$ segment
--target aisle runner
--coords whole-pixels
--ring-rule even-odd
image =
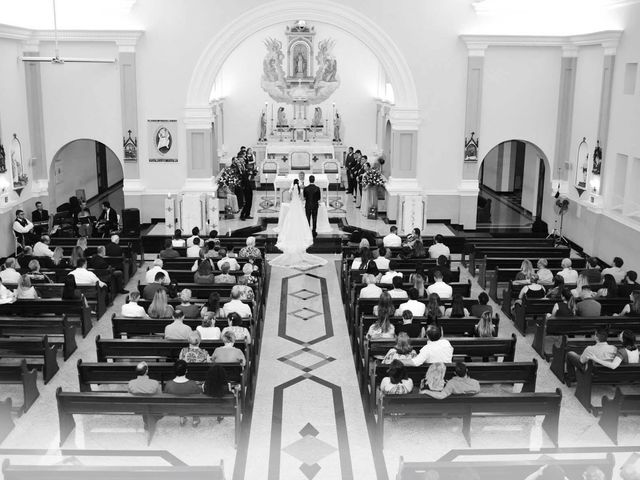
[[[339,284],[334,263],[330,261],[327,265],[304,272],[279,268],[272,268],[269,300],[266,310],[264,330],[252,420],[245,479],[323,479],[376,478],[373,460],[343,311]]]

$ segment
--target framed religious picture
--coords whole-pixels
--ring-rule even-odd
[[[149,162],[158,162],[156,163],[166,162],[171,163],[178,162],[177,133],[177,120],[148,120],[149,150]]]

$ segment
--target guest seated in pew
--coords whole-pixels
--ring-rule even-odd
[[[595,333],[596,341],[595,345],[587,346],[581,354],[574,352],[568,352],[566,356],[566,367],[570,378],[575,377],[576,368],[583,370],[586,363],[590,360],[612,361],[617,354],[617,350],[615,346],[608,344],[608,329],[604,328],[600,328]]]
[[[27,245],[22,251],[16,258],[20,268],[27,271],[29,262],[34,259],[32,247]]]
[[[351,265],[351,270],[357,270],[366,271],[369,265],[369,263],[373,261],[373,256],[369,247],[364,248],[359,249],[359,256],[354,258]]]
[[[462,295],[458,294],[453,295],[452,306],[446,309],[445,308],[444,317],[447,318],[459,318],[470,317],[469,312],[464,306],[464,300]]]
[[[192,230],[192,236],[187,239],[186,242],[186,246],[189,247],[193,245],[193,240],[199,236],[200,231],[198,227],[193,227]]]
[[[389,292],[382,292],[379,298],[378,305],[373,307],[373,315],[377,315],[381,312],[385,313],[389,313],[389,317],[393,316],[395,312],[395,308],[393,304],[392,298]]]
[[[420,393],[425,393],[425,391],[443,391],[445,384],[446,365],[441,362],[435,362],[430,365],[425,374],[425,377],[421,380],[419,390]]]
[[[181,310],[184,314],[185,318],[191,319],[199,317],[201,306],[191,303],[192,293],[190,289],[183,289],[179,295],[181,302],[177,308]]]
[[[445,311],[444,307],[440,304],[440,298],[437,293],[433,293],[428,296],[426,308],[424,316],[426,316],[428,323],[437,323],[439,319],[443,317]],[[423,330],[421,337],[425,337],[425,333]]]
[[[412,232],[408,234],[406,240],[400,245],[404,248],[412,248],[414,243],[418,240],[421,239],[421,230],[417,227],[412,230]]]
[[[391,324],[390,319],[393,314],[393,306],[391,298],[387,292],[383,292],[381,295],[377,311],[377,321],[370,326],[367,332],[367,338],[374,340],[383,339],[391,339],[395,337],[395,327]]]
[[[70,268],[70,264],[69,259],[64,257],[64,252],[63,247],[59,246],[54,249],[54,254],[51,258],[51,268],[60,268],[58,269],[66,268]]]
[[[586,276],[588,283],[593,284],[597,284],[601,283],[602,279],[602,275],[601,271],[597,257],[588,257],[586,264],[586,268],[580,271],[580,275]]]
[[[4,304],[11,303],[15,302],[16,298],[17,298],[15,293],[2,284],[2,280],[0,277],[0,304]]]
[[[45,273],[40,272],[40,262],[34,259],[29,262],[29,271],[27,274],[32,284],[45,283],[54,283]]]
[[[419,301],[418,291],[414,288],[410,288],[408,292],[408,296],[409,300],[399,305],[399,306],[395,313],[397,315],[402,315],[405,310],[411,311],[414,316],[424,316],[426,308],[425,304]]]
[[[554,276],[554,282],[552,288],[547,292],[546,298],[550,300],[562,300],[562,293],[565,288],[565,282],[564,277],[559,275]]]
[[[392,259],[390,262],[389,269],[382,277],[380,280],[380,283],[391,284],[393,277],[398,276],[402,278],[403,274],[400,272],[396,271],[398,267],[398,262]]]
[[[419,353],[413,360],[414,365],[417,366],[427,363],[433,363],[438,362],[447,363],[451,363],[453,355],[453,348],[449,341],[443,338],[442,337],[442,328],[433,324],[427,327],[426,334],[428,341],[426,345],[422,347]]]
[[[225,316],[223,311],[220,305],[220,296],[218,292],[211,292],[208,297],[207,301],[200,311],[201,318],[206,318],[210,314],[214,316],[214,318],[224,318]]]
[[[194,274],[194,283],[203,284],[210,284],[214,283],[216,278],[213,272],[214,268],[213,263],[211,259],[206,258],[201,260],[198,264],[197,269]]]
[[[362,282],[366,284],[366,286],[360,290],[359,298],[379,298],[383,291],[381,288],[376,285],[376,277],[373,275],[367,273],[362,275]]]
[[[166,293],[166,287],[164,286],[166,278],[164,273],[162,271],[158,271],[155,276],[152,282],[148,284],[144,287],[142,295],[145,300],[152,301],[156,297],[157,292],[162,291]]]
[[[375,277],[376,283],[381,281],[382,275],[374,261],[370,261],[366,270],[366,274],[371,275]]]
[[[211,356],[211,361],[214,363],[232,363],[236,362],[243,366],[246,364],[246,359],[243,352],[234,346],[236,339],[234,334],[232,331],[228,331],[223,333],[221,338],[224,345],[221,347],[217,347],[213,352]]]
[[[202,321],[202,324],[196,327],[196,331],[200,334],[201,339],[206,340],[219,340],[221,337],[221,333],[220,328],[215,326],[215,316],[213,313],[209,313]]]
[[[87,249],[88,245],[88,237],[86,236],[81,236],[77,239],[76,244],[76,246],[80,247],[82,250],[84,256],[84,251]]]
[[[187,379],[188,364],[183,360],[177,360],[174,366],[175,378],[166,383],[164,392],[168,394],[179,395],[185,395],[202,394],[202,389],[195,381]],[[200,422],[200,418],[198,416],[194,416],[192,420],[192,424],[194,428],[198,426]],[[180,425],[183,426],[187,423],[187,417],[180,417]]]
[[[221,248],[219,253],[222,258],[217,262],[218,269],[222,270],[222,265],[227,262],[231,271],[240,271],[240,266],[238,262],[235,257],[231,255],[231,254],[227,249]],[[232,253],[232,248],[231,251]]]
[[[171,243],[172,247],[182,248],[186,247],[186,241],[182,236],[182,230],[180,229],[176,229],[173,236],[171,240]]]
[[[203,384],[203,393],[208,396],[220,398],[232,390],[231,384],[229,382],[225,369],[219,365],[212,365],[206,373],[205,381]],[[222,421],[223,417],[217,417],[218,422]]]
[[[423,336],[423,330],[420,321],[414,321],[413,313],[409,310],[405,310],[402,314],[402,320],[395,323],[395,330],[397,335],[400,335],[400,333],[405,333],[411,338],[418,338]]]
[[[235,291],[239,292],[239,296],[240,300],[244,300],[253,302],[255,299],[254,292],[252,288],[246,285],[234,285],[231,290],[232,294]]]
[[[178,283],[174,280],[170,282],[170,283],[166,288],[167,295],[168,299],[177,299],[179,296],[180,291]]]
[[[578,277],[578,272],[572,268],[572,262],[570,258],[564,258],[561,263],[562,270],[557,274],[564,278],[565,283],[571,283],[569,284],[577,283]]]
[[[493,312],[492,306],[488,305],[489,299],[489,295],[485,292],[481,292],[478,296],[478,304],[471,305],[471,315],[475,317],[481,317],[484,312],[489,312],[492,316]]]
[[[175,312],[172,306],[168,304],[167,295],[165,289],[161,289],[156,291],[147,312],[150,318],[165,319],[172,318],[176,319],[176,314],[180,311],[180,323],[184,315],[181,311],[177,310]]]
[[[164,243],[164,248],[159,253],[159,258],[164,259],[180,258],[180,253],[173,248],[172,239],[166,239]]]
[[[104,287],[107,285],[97,277],[94,272],[87,270],[87,260],[84,258],[79,258],[77,264],[77,268],[71,271],[70,274],[74,276],[77,284],[80,285],[94,285],[97,283],[100,287]]]
[[[571,317],[575,315],[575,299],[569,290],[565,288],[562,292],[562,299],[555,303],[551,313],[547,314],[547,318],[554,317]]]
[[[531,276],[535,273],[531,261],[527,259],[523,259],[520,270],[516,275],[513,284],[528,284],[531,280]]]
[[[474,330],[474,336],[479,337],[484,337],[488,338],[496,336],[495,328],[492,321],[492,314],[489,312],[484,312],[481,316],[479,322],[475,325]]]
[[[256,266],[251,263],[246,263],[242,269],[243,275],[237,278],[237,283],[240,285],[254,285],[258,283],[259,271],[255,270]]]
[[[394,360],[391,365],[388,371],[388,376],[383,378],[380,384],[380,393],[387,395],[399,395],[412,393],[413,387],[413,383],[412,379],[408,377],[404,364],[399,360]]]
[[[254,236],[249,236],[246,240],[246,246],[242,248],[239,252],[239,257],[244,258],[252,258],[250,259],[262,258],[261,252],[256,246],[256,240]]]
[[[605,268],[602,272],[603,276],[607,274],[612,275],[617,283],[622,283],[626,275],[626,271],[622,267],[624,263],[623,259],[619,257],[615,257],[613,260],[613,267]]]
[[[390,262],[390,250],[384,247],[382,247],[373,250],[372,253],[373,261],[379,270],[388,270]]]
[[[236,313],[244,318],[250,318],[252,313],[250,306],[242,302],[240,298],[240,292],[231,290],[231,299],[229,302],[225,303],[222,309],[224,317],[228,317],[230,313]]]
[[[427,252],[421,239],[419,238],[415,240],[410,248],[404,248],[401,256],[406,259],[417,258],[426,258]]]
[[[136,367],[136,378],[129,381],[127,387],[129,393],[133,395],[147,396],[159,394],[161,390],[159,382],[156,380],[150,379],[148,375],[148,364],[145,362],[140,362]]]
[[[145,279],[147,284],[152,284],[155,280],[157,273],[162,273],[163,277],[162,284],[168,285],[171,281],[168,273],[163,268],[163,263],[162,259],[155,259],[153,263],[153,267],[148,270],[145,275]]]
[[[109,275],[113,277],[115,289],[117,293],[124,294],[130,293],[124,289],[124,275],[122,270],[114,269],[107,261],[104,257],[106,256],[106,251],[105,246],[98,246],[95,254],[88,259],[87,264],[89,268],[101,270],[109,270],[110,274]]]
[[[214,277],[214,283],[218,284],[221,283],[236,284],[236,276],[229,274],[230,268],[230,264],[225,261],[220,265],[220,269],[222,273]]]
[[[4,269],[0,273],[0,281],[10,284],[17,284],[20,278],[20,273],[16,270],[17,262],[15,258],[10,257],[5,260],[4,265]]]
[[[596,293],[595,298],[618,298],[618,287],[615,278],[610,274],[604,274],[603,277],[603,287],[599,289]]]
[[[582,287],[586,285],[590,285],[588,279],[585,275],[580,274],[578,277],[576,284],[576,288],[572,289],[571,292],[575,299],[580,299],[582,294]],[[595,296],[595,293],[591,292],[591,296]]]
[[[401,277],[394,277],[392,280],[393,288],[387,291],[391,298],[399,298],[404,299],[408,298],[407,292],[402,288],[403,282]]]
[[[627,304],[620,313],[621,316],[640,316],[640,290],[634,290],[630,295],[631,303]]]
[[[123,252],[122,248],[119,244],[120,240],[119,236],[114,234],[110,237],[110,241],[105,247],[106,255],[112,257],[123,257]]]
[[[200,245],[201,241],[199,237],[197,237],[193,239],[193,245],[187,248],[186,252],[186,256],[192,258],[198,258],[200,257],[201,249]]]
[[[201,340],[200,334],[197,332],[190,332],[188,340],[189,346],[182,349],[179,354],[179,359],[187,362],[188,363],[206,363],[210,361],[207,351],[199,347]]]
[[[433,244],[429,247],[428,252],[430,258],[438,258],[441,256],[445,256],[447,260],[450,258],[450,250],[448,246],[444,244],[444,238],[440,233],[434,236]]]
[[[409,335],[405,332],[400,332],[398,335],[395,347],[389,350],[382,361],[383,364],[391,364],[393,361],[398,360],[409,365],[413,365],[412,359],[417,355],[414,349],[412,348]]]
[[[28,274],[23,274],[18,282],[18,286],[15,292],[17,299],[38,299],[39,297],[38,293],[32,285]]]
[[[480,385],[478,381],[469,377],[466,365],[462,362],[456,362],[455,369],[455,376],[448,380],[441,391],[427,390],[419,392],[437,399],[444,399],[452,395],[474,395],[480,393]]]
[[[411,274],[410,282],[412,283],[414,288],[418,290],[419,297],[427,296],[426,295],[425,279],[424,274],[417,273],[413,273],[415,274]],[[400,284],[404,283],[402,277],[393,277],[400,279]]]
[[[606,360],[595,357],[592,360],[596,363],[615,370],[620,364],[635,364],[640,363],[640,351],[637,346],[635,334],[629,330],[624,330],[620,333],[619,337],[622,343],[621,347],[617,349],[617,352],[613,360]]]
[[[437,270],[433,273],[434,277],[435,283],[431,284],[427,289],[427,294],[437,293],[440,299],[451,299],[453,291],[452,287],[443,281],[443,276],[441,271]]]
[[[601,305],[598,301],[593,298],[593,293],[589,285],[584,285],[580,296],[580,300],[576,306],[576,316],[585,317],[601,316]]]
[[[552,284],[554,277],[553,273],[547,267],[549,262],[544,258],[540,258],[537,263],[537,273],[540,283],[547,284]]]
[[[530,284],[525,285],[521,290],[519,295],[519,299],[522,300],[523,298],[530,299],[540,299],[545,297],[546,291],[544,287],[537,282],[539,282],[539,278],[537,274],[533,273],[530,278]]]
[[[189,326],[183,323],[184,318],[184,314],[181,310],[177,309],[168,317],[154,317],[150,315],[151,318],[173,318],[173,322],[166,326],[164,332],[164,338],[168,340],[181,340],[188,341],[193,332]],[[163,295],[159,291],[158,295]]]
[[[448,283],[452,281],[452,273],[450,267],[450,262],[448,257],[441,255],[436,259],[437,265],[431,268],[428,273],[428,277],[429,283],[435,283],[435,272],[438,271],[442,274],[443,282]]]
[[[246,341],[247,343],[251,343],[251,336],[249,330],[243,326],[243,321],[241,316],[237,312],[233,312],[228,314],[227,318],[228,322],[228,326],[221,331],[223,336],[226,332],[230,332],[234,334],[234,338],[238,341]]]
[[[137,304],[140,297],[139,293],[136,291],[134,291],[129,294],[129,302],[124,304],[121,308],[121,316],[131,318],[143,318],[148,317],[143,307]]]
[[[390,226],[390,233],[383,238],[383,246],[388,248],[393,247],[398,248],[396,247],[401,247],[402,241],[401,237],[397,235],[397,226]]]
[[[42,235],[39,241],[34,245],[33,250],[33,255],[37,257],[53,257],[53,251],[49,248],[50,243],[50,239],[49,235]]]
[[[640,285],[637,281],[637,272],[632,270],[628,270],[626,274],[625,278],[622,283],[618,287],[619,295],[624,296],[629,294],[630,295],[633,290],[640,290]]]
[[[72,248],[72,251],[69,262],[70,264],[70,268],[77,268],[78,264],[78,261],[85,258],[84,251],[84,249],[80,246],[77,245]]]

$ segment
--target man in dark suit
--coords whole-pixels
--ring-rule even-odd
[[[350,175],[347,192],[352,194],[354,197],[354,203],[357,199],[357,181],[361,167],[360,164],[362,155],[360,150],[356,150],[353,157],[353,161],[349,163],[347,167],[348,175]]]
[[[256,172],[253,166],[245,162],[244,153],[240,152],[238,158],[238,164],[240,176],[240,185],[244,199],[244,204],[240,216],[240,220],[253,219],[250,215],[251,214],[253,194],[253,181]]]
[[[353,184],[351,170],[352,165],[355,160],[354,155],[354,151],[353,147],[349,147],[348,152],[345,160],[344,167],[346,171],[347,179],[347,194],[352,194],[352,188]]]
[[[40,236],[48,232],[48,227],[49,215],[48,211],[43,208],[43,203],[39,201],[35,203],[36,209],[32,213],[32,221],[34,225],[34,232],[36,235]]]
[[[116,211],[110,207],[110,202],[104,201],[102,204],[102,212],[98,218],[98,222],[96,226],[97,230],[104,236],[109,235],[111,231],[117,230],[118,220]]]
[[[111,243],[107,244],[105,248],[107,256],[114,257],[120,257],[124,254],[122,248],[119,244],[120,239],[118,235],[111,235]]]
[[[110,272],[106,277],[100,279],[109,285],[112,285],[112,291],[123,294],[130,293],[126,290],[124,290],[124,283],[123,272],[120,270],[113,269],[109,263],[104,257],[106,256],[106,251],[105,246],[98,246],[96,254],[95,254],[88,259],[87,266],[92,269],[99,270],[107,270]],[[112,279],[114,283],[110,283]]]
[[[312,226],[312,232],[314,239],[317,235],[317,219],[319,203],[321,199],[321,190],[314,184],[315,178],[312,174],[309,178],[309,185],[305,187],[303,193],[305,201],[305,213],[310,226]]]

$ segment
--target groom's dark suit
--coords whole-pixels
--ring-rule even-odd
[[[321,190],[314,184],[312,183],[305,187],[303,193],[305,201],[305,213],[310,226],[312,225],[312,231],[314,238],[316,235],[318,208],[321,197]]]

